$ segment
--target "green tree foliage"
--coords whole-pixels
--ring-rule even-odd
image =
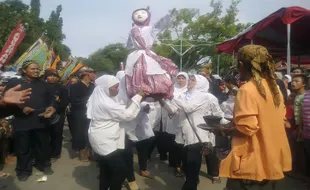
[[[172,47],[167,46],[166,44],[170,44],[174,42],[171,35],[171,30],[165,30],[164,32],[159,34],[158,37],[159,42],[165,43],[164,44],[158,43],[160,44],[155,44],[153,47],[153,51],[157,53],[159,55],[166,57],[170,57],[172,56],[174,52],[171,48]]]
[[[16,26],[19,20],[22,20],[24,24],[26,30],[27,30],[32,27],[32,23],[28,23],[28,19],[23,19],[30,16],[28,12],[29,6],[24,4],[20,1],[15,0],[13,1],[8,1],[0,2],[0,47],[4,47],[3,46],[7,40],[12,31]],[[20,55],[29,47],[27,44],[29,39],[25,38],[23,43],[19,46],[15,55],[19,54]],[[17,57],[18,56],[14,56],[13,59]]]
[[[50,15],[49,20],[46,21],[45,28],[45,34],[48,40],[47,39],[48,44],[52,46],[54,49],[55,53],[59,55],[62,61],[63,60],[67,60],[67,58],[71,55],[71,51],[70,48],[62,43],[63,41],[66,37],[63,33],[62,31],[63,23],[63,18],[61,17],[62,7],[61,5],[58,5],[55,11],[52,11]]]
[[[237,18],[239,12],[238,7],[240,0],[232,0],[231,6],[229,6],[224,13],[222,2],[220,1],[212,0],[210,4],[212,11],[203,15],[199,15],[199,11],[196,9],[182,9],[177,11],[177,16],[175,21],[170,28],[167,29],[164,33],[160,35],[158,39],[161,43],[154,46],[154,51],[160,55],[171,58],[178,66],[180,62],[180,56],[175,53],[170,46],[174,47],[176,50],[180,51],[181,37],[182,39],[182,52],[187,51],[193,44],[193,46],[183,57],[183,65],[184,71],[198,67],[196,64],[202,56],[210,56],[213,63],[217,63],[216,44],[223,42],[225,40],[235,36],[250,25],[249,23],[244,24],[239,22]],[[232,56],[222,54],[220,57],[220,64],[221,72],[225,72],[232,63]],[[173,33],[176,33],[177,38],[173,38]],[[179,29],[183,27],[183,31]]]
[[[54,42],[53,45],[54,51],[55,49],[55,54],[60,56],[61,60],[67,60],[68,58],[71,54],[71,49],[66,45],[62,43],[60,43]]]
[[[15,54],[11,60],[12,63],[18,58],[43,34],[45,34],[45,38],[48,44],[48,45],[52,45],[56,53],[60,55],[63,60],[67,59],[71,52],[69,47],[63,44],[63,40],[65,39],[65,35],[63,34],[62,29],[63,21],[61,17],[62,8],[60,4],[55,11],[52,11],[50,18],[46,21],[40,17],[40,0],[31,0],[30,6],[25,4],[20,0],[6,0],[0,3],[0,49],[4,45],[12,31],[15,28],[18,21],[22,21],[26,31],[26,35],[24,39],[18,48]]]
[[[115,44],[112,44],[108,45],[103,48],[98,50],[92,54],[90,55],[88,59],[83,58],[79,58],[83,63],[98,71],[103,71],[113,73],[119,70],[119,67],[121,62],[125,62],[128,54],[128,50],[125,48],[123,44],[119,43]]]
[[[30,5],[31,9],[30,11],[33,16],[33,17],[38,18],[40,17],[40,6],[41,8],[40,0],[31,0]]]

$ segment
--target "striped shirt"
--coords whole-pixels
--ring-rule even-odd
[[[310,91],[307,91],[304,96],[303,104],[302,109],[303,110],[302,114],[303,124],[304,134],[304,138],[309,139],[310,139]]]
[[[302,108],[304,99],[304,95],[306,94],[299,94],[301,95],[297,95],[294,100],[294,113],[295,123],[298,127],[301,123],[302,115]]]

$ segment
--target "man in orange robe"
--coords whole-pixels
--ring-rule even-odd
[[[247,45],[240,49],[238,53],[238,68],[240,75],[240,80],[247,81],[239,90],[236,98],[234,114],[234,129],[222,131],[232,135],[232,149],[229,155],[221,162],[220,169],[220,176],[229,178],[226,186],[227,190],[239,190],[248,189],[246,190],[258,189],[262,190],[267,189],[276,189],[278,180],[284,178],[284,172],[291,170],[291,154],[289,145],[284,126],[286,121],[285,116],[286,112],[282,95],[277,85],[274,70],[274,63],[266,48],[256,45]]]

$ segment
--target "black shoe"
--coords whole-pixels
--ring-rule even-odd
[[[48,167],[44,169],[43,173],[46,175],[52,175],[54,173],[52,169],[50,168],[52,167]]]
[[[0,164],[0,171],[3,170],[4,166],[4,164]]]
[[[53,163],[57,161],[59,159],[55,158],[51,158],[51,163]]]
[[[184,177],[183,173],[179,172],[180,171],[175,171],[175,177],[181,177],[179,178]]]
[[[61,157],[61,155],[56,155],[58,156],[51,156],[51,159],[60,159]]]
[[[27,181],[29,177],[28,175],[20,175],[22,176],[17,176],[19,181]]]
[[[57,161],[59,158],[60,160],[60,156],[56,156],[58,157],[52,157],[51,159],[51,163],[53,163]]]

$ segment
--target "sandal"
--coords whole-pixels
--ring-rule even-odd
[[[212,184],[220,184],[221,182],[221,178],[219,177],[213,177],[212,180]]]
[[[181,168],[177,168],[175,171],[175,176],[178,177],[183,177],[184,175],[183,174],[183,170],[182,172]]]
[[[9,177],[11,175],[9,173],[1,172],[0,173],[0,179],[5,179]]]
[[[154,175],[153,177],[148,171],[140,171],[139,175],[140,173],[140,176],[150,179],[154,179]]]
[[[131,182],[127,182],[129,183],[127,184],[129,188],[127,189],[132,190],[140,190],[140,189],[135,181]]]
[[[86,149],[82,149],[84,150],[80,150],[79,155],[79,160],[82,162],[88,162],[89,160],[87,156],[87,154]]]

